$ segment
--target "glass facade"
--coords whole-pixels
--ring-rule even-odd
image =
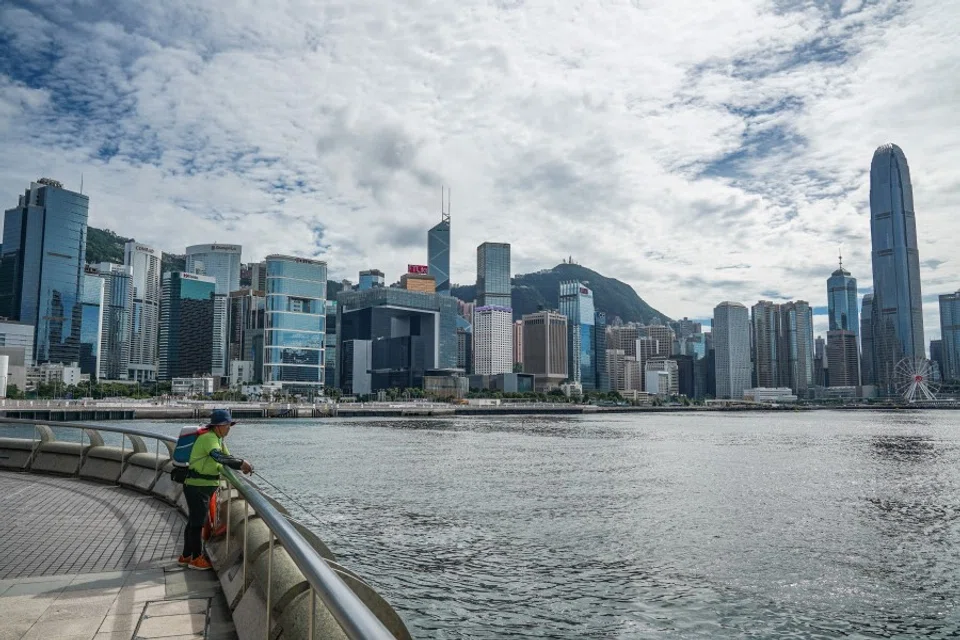
[[[127,380],[130,355],[130,322],[133,304],[132,267],[106,263],[101,263],[95,266],[97,277],[103,280],[104,293],[100,347],[100,362],[97,378],[107,380]]]
[[[385,276],[382,271],[375,269],[359,271],[359,282],[358,289],[362,291],[377,287],[383,287],[385,282]]]
[[[876,385],[876,380],[874,362],[873,317],[874,299],[872,294],[867,294],[863,297],[860,317],[861,357],[861,381],[863,385]]]
[[[101,338],[103,326],[104,296],[104,280],[94,274],[86,273],[83,279],[83,290],[81,298],[81,313],[80,354],[79,365],[83,374],[89,374],[94,380],[99,376],[101,353]]]
[[[89,197],[65,189],[55,181],[43,179],[31,185],[20,199],[18,206],[5,212],[2,248],[0,252],[0,315],[35,325],[34,358],[37,364],[48,362],[65,363],[79,362],[82,312],[80,299],[83,285]]]
[[[939,303],[941,334],[941,346],[943,366],[942,372],[942,379],[949,381],[960,381],[960,290],[955,293],[939,296]]]
[[[428,231],[428,273],[435,277],[436,287],[436,292],[442,295],[450,295],[450,220],[443,220]]]
[[[325,262],[288,256],[273,255],[267,257],[266,308],[264,333],[263,382],[288,388],[296,392],[317,392],[325,385],[325,345],[327,266]]]
[[[253,363],[253,382],[258,383],[262,381],[263,348],[265,317],[265,297],[260,290],[232,291],[229,301],[229,331],[228,335],[229,351],[229,361],[248,361]]]
[[[750,336],[750,320],[746,307],[736,302],[723,302],[715,308],[712,329],[713,354],[714,362],[709,364],[711,350],[708,347],[708,372],[714,371],[714,380],[708,380],[709,391],[715,391],[716,398],[735,399],[742,399],[744,390],[751,385]]]
[[[343,391],[352,392],[362,389],[372,392],[393,387],[421,387],[425,371],[433,369],[452,369],[457,367],[457,301],[451,297],[392,288],[378,288],[365,291],[343,292],[338,296],[338,316],[337,320],[340,384]],[[358,348],[370,349],[370,370],[357,370],[354,354]]]
[[[858,336],[860,331],[858,308],[857,280],[847,271],[841,267],[832,273],[831,277],[827,279],[828,296],[829,330],[833,331],[838,330],[851,331]]]
[[[337,302],[333,300],[326,300],[324,364],[325,369],[324,378],[326,387],[335,387],[338,385],[336,373],[337,351],[336,347],[337,339]]]
[[[897,145],[889,144],[876,149],[871,166],[871,185],[870,192],[874,309],[872,318],[873,336],[873,364],[879,393],[892,394],[896,393],[894,376],[897,362],[904,357],[924,357],[925,351],[918,249],[912,187],[908,164],[902,151]]]
[[[213,277],[216,281],[216,294],[226,295],[240,289],[241,251],[241,245],[219,244],[206,244],[186,247],[186,272]]]
[[[213,354],[215,279],[209,277],[186,273],[173,272],[164,274],[162,282],[162,299],[160,323],[159,380],[169,380],[176,377],[192,377],[210,374]]]
[[[511,248],[508,243],[487,243],[480,244],[477,249],[477,283],[476,287],[477,295],[476,300],[477,306],[495,306],[512,308],[511,269]]]
[[[128,372],[128,379],[143,382],[151,382],[156,379],[158,364],[158,341],[160,318],[161,280],[161,268],[162,252],[151,247],[131,241],[125,244],[124,264],[132,268],[133,300],[130,318],[130,352]]]
[[[581,384],[584,390],[592,390],[597,388],[596,359],[594,355],[595,325],[595,311],[592,291],[578,281],[560,282],[559,297],[559,311],[568,319],[568,374],[570,380]]]

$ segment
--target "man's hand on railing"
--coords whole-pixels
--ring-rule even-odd
[[[245,474],[249,475],[253,473],[254,469],[252,465],[247,461],[243,459],[241,466],[241,471]]]

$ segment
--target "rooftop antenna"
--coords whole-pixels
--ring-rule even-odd
[[[441,222],[450,223],[450,189],[445,189],[442,185],[441,190]],[[446,199],[444,199],[444,194],[446,194]]]
[[[839,266],[842,271],[842,243],[841,243],[838,249],[839,257]]]
[[[83,192],[83,173],[81,173],[80,191],[79,192],[82,196]]]

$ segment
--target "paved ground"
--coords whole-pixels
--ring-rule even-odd
[[[152,497],[116,487],[67,478],[0,472],[0,640],[126,640],[144,638],[231,640],[237,638],[220,585],[213,573],[180,569],[175,562],[181,546],[183,519],[179,512]]]

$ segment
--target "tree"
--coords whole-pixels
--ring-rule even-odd
[[[20,390],[16,384],[12,384],[7,386],[7,398],[12,399],[24,399],[26,396],[24,392]]]

